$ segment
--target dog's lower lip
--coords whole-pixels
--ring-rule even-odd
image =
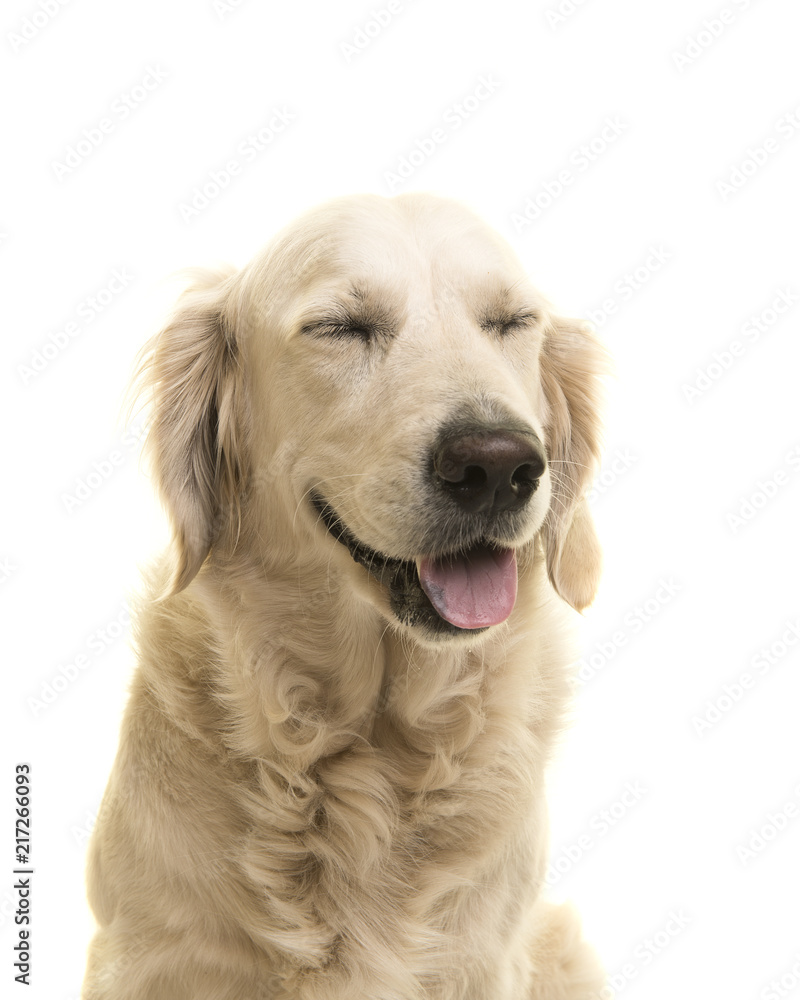
[[[311,500],[326,527],[333,537],[348,549],[353,559],[365,568],[382,583],[388,586],[397,572],[405,566],[414,565],[406,561],[385,556],[363,544],[349,531],[328,502],[316,493],[311,493]]]

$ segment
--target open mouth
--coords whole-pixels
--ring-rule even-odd
[[[312,495],[312,502],[325,526],[337,541],[346,546],[352,558],[388,589],[392,611],[403,624],[426,627],[437,633],[459,634],[480,632],[507,619],[515,603],[517,587],[517,566],[514,549],[497,547],[488,541],[480,541],[464,549],[439,558],[422,557],[413,561],[388,557],[359,541],[342,521],[330,504],[318,495]]]

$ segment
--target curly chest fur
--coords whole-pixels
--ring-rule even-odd
[[[527,663],[508,660],[502,670],[487,672],[482,661],[464,657],[449,664],[416,663],[416,669],[429,668],[426,686],[405,661],[388,665],[367,721],[330,724],[322,741],[316,731],[315,751],[301,769],[294,753],[261,758],[254,767],[255,793],[247,808],[250,818],[241,863],[261,910],[259,926],[251,928],[290,977],[325,969],[327,989],[331,989],[332,966],[341,967],[345,982],[373,972],[385,983],[390,968],[412,996],[419,985],[458,981],[468,967],[479,967],[511,946],[516,928],[535,896],[547,846],[540,781],[563,693],[555,676],[546,680]],[[521,673],[527,673],[529,682],[520,688]]]

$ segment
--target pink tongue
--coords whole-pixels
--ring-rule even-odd
[[[423,558],[418,565],[421,586],[436,610],[444,619],[460,628],[475,629],[501,623],[509,617],[515,603],[517,588],[517,567],[514,549],[497,549],[484,545],[480,545],[457,557],[438,560]]]

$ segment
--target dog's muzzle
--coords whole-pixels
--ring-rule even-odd
[[[312,493],[312,501],[323,523],[336,540],[347,547],[352,558],[388,589],[392,611],[403,625],[421,626],[437,634],[477,633],[506,620],[513,609],[518,584],[515,549],[495,543],[480,529],[522,510],[531,498],[546,467],[544,450],[535,434],[515,431],[489,431],[479,428],[442,436],[432,451],[430,463],[431,483],[449,518],[457,517],[467,525],[464,535],[475,537],[475,541],[440,556],[406,560],[389,557],[360,542],[325,498]]]

